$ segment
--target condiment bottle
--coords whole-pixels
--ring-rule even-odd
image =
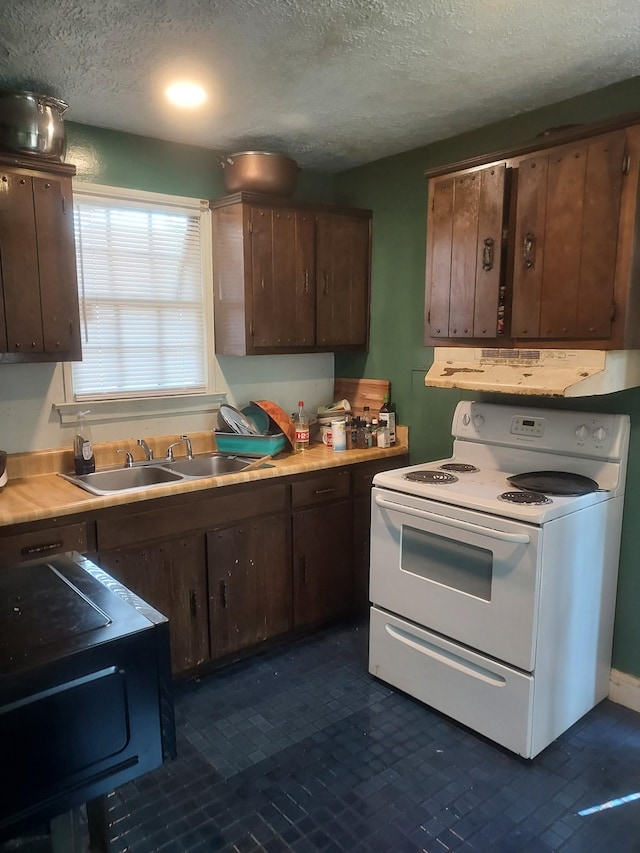
[[[95,458],[94,454],[90,427],[85,417],[90,411],[82,411],[78,413],[76,420],[76,433],[74,439],[74,467],[76,475],[92,473],[95,471]]]
[[[304,409],[304,401],[298,401],[298,410],[293,419],[295,430],[295,435],[294,448],[295,452],[301,452],[308,449],[309,445],[309,422],[308,417]]]

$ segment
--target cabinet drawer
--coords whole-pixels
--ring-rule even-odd
[[[0,538],[0,565],[9,566],[27,560],[34,559],[68,551],[77,551],[85,554],[87,550],[87,537],[86,524],[82,522],[54,528],[48,528]]]
[[[348,497],[350,493],[350,476],[347,470],[329,471],[320,475],[308,478],[292,483],[292,508],[296,508],[318,504],[330,500],[336,500]]]

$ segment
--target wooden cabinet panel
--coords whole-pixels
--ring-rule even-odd
[[[253,301],[253,345],[257,348],[279,348],[315,344],[315,321],[314,304],[315,282],[314,259],[314,218],[286,208],[274,209],[253,207],[251,211],[251,240],[252,252],[251,281]]]
[[[517,337],[552,338],[556,340],[606,337],[610,335],[614,287],[624,148],[624,131],[553,150],[537,157],[524,159],[519,164],[513,304],[513,334]]]
[[[10,566],[23,561],[36,559],[70,551],[77,551],[85,555],[88,550],[87,523],[81,522],[57,527],[49,527],[30,531],[26,533],[4,536],[0,537],[0,566]]]
[[[291,629],[291,583],[288,517],[278,516],[209,532],[207,536],[209,587],[209,604],[211,651],[214,658],[249,647]]]
[[[317,216],[316,296],[317,316],[317,342],[322,345],[367,345],[368,315],[369,220],[335,213]]]
[[[68,360],[80,358],[79,316],[72,214],[71,177],[0,165],[0,259],[4,323],[0,344],[3,351],[11,353],[15,360]]]
[[[301,203],[298,207],[276,199],[241,193],[213,203],[214,277],[215,301],[216,352],[237,355],[324,350],[343,347],[366,347],[368,342],[370,253],[370,212],[338,210]]]
[[[440,343],[447,339],[454,345],[466,338],[477,347],[489,339],[504,347],[593,347],[600,349],[637,348],[639,338],[640,296],[637,289],[639,194],[640,125],[624,125],[622,118],[587,129],[580,128],[493,156],[495,162],[482,164],[479,157],[438,173],[434,170],[429,181],[425,315],[426,343]]]
[[[171,641],[172,672],[179,673],[199,665],[209,660],[209,638],[207,614],[206,555],[204,533],[193,536],[158,542],[123,550],[100,552],[99,563],[108,572],[168,618]]]
[[[294,600],[294,627],[318,624],[331,619],[351,610],[353,598],[352,523],[351,506],[349,502],[337,502],[297,512],[293,516],[293,578]]]
[[[291,486],[292,491],[291,498],[293,508],[303,507],[325,502],[329,500],[337,500],[348,497],[350,489],[350,475],[348,470],[337,471],[333,470],[306,477],[302,479],[294,481]]]
[[[430,205],[428,218],[426,287],[428,307],[427,325],[432,338],[491,338],[497,336],[499,295],[502,273],[502,236],[505,211],[506,167],[504,163],[496,163],[484,169],[432,180],[429,185]]]

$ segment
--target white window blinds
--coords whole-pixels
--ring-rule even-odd
[[[160,203],[76,193],[74,199],[74,217],[81,319],[83,361],[72,366],[73,395],[76,400],[142,397],[204,392],[207,385],[207,361],[205,349],[205,314],[200,229],[207,222],[196,202],[189,208]]]

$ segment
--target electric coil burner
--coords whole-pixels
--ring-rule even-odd
[[[376,474],[373,481],[371,519],[369,672],[511,750],[531,759],[608,694],[621,527],[630,424],[628,416],[464,402],[457,405],[452,426],[453,450],[451,458]]]
[[[502,493],[498,496],[498,500],[516,504],[537,505],[548,504],[552,502],[545,494],[523,491],[510,491]]]
[[[451,474],[441,471],[421,470],[419,471],[412,471],[405,475],[405,479],[412,482],[434,484],[446,484],[458,482],[458,478]]]

